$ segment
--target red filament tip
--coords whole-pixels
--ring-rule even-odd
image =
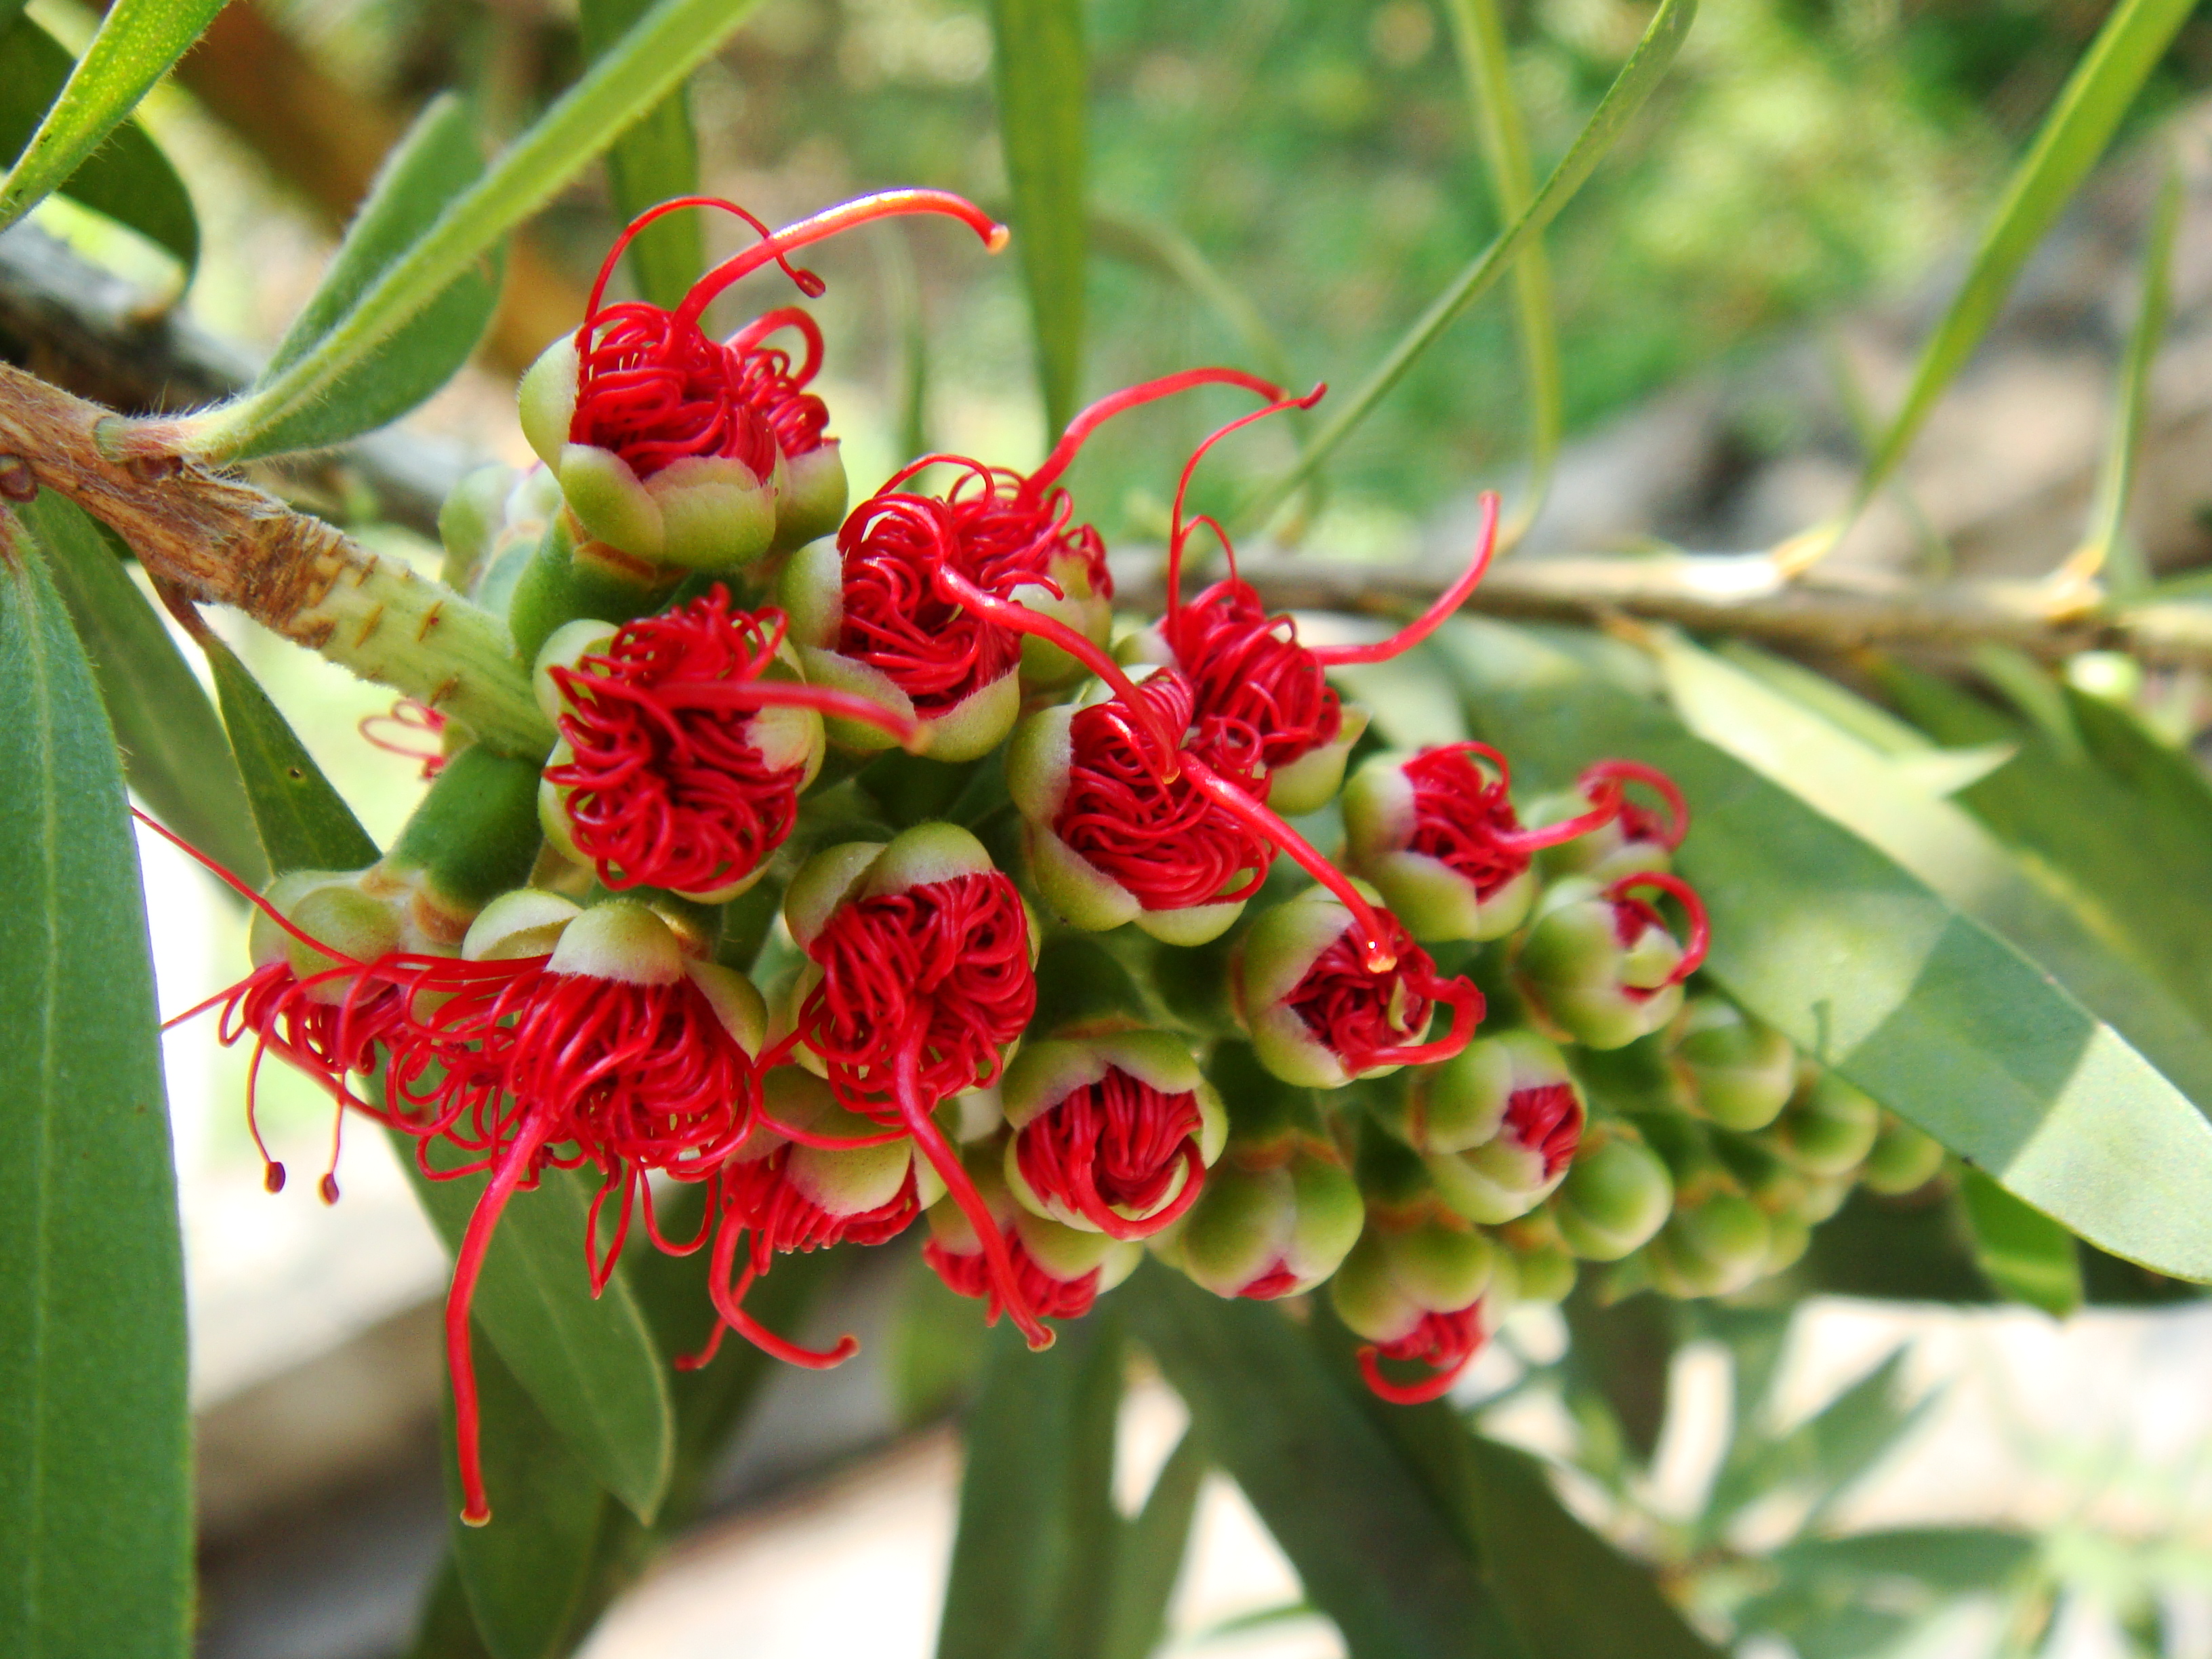
[[[950,216],[966,223],[984,241],[987,250],[994,252],[1004,246],[1009,231],[967,200],[947,191],[922,189],[901,189],[881,192],[842,204],[767,235],[763,241],[732,257],[705,274],[689,293],[679,314],[695,320],[721,291],[772,261],[784,264],[787,253],[866,223],[901,215],[931,214]]]
[[[1480,496],[1481,526],[1468,567],[1452,586],[1441,593],[1423,615],[1386,640],[1370,646],[1322,647],[1313,653],[1317,660],[1326,665],[1374,663],[1391,659],[1423,641],[1464,605],[1479,585],[1494,554],[1498,525],[1499,496],[1487,490]]]

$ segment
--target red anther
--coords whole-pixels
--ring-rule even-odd
[[[1686,834],[1690,822],[1688,808],[1680,787],[1667,774],[1650,765],[1628,760],[1607,760],[1594,763],[1582,773],[1577,787],[1595,804],[1610,799],[1617,804],[1623,834],[1630,842],[1654,842],[1669,852],[1677,848]],[[1623,785],[1641,782],[1660,795],[1666,809],[1663,816],[1626,799]]]
[[[267,1159],[264,1163],[264,1192],[272,1194],[281,1193],[286,1182],[286,1168],[281,1162]]]
[[[1508,1097],[1504,1126],[1516,1145],[1542,1152],[1544,1177],[1547,1182],[1571,1163],[1580,1143],[1585,1112],[1580,1097],[1571,1084],[1553,1083],[1516,1091]]]
[[[435,777],[444,766],[447,758],[439,741],[449,722],[447,715],[413,698],[400,698],[387,714],[364,716],[356,725],[361,737],[373,747],[421,763],[421,776],[427,781]],[[428,738],[428,743],[410,742],[410,738]],[[383,733],[386,727],[395,728],[390,736]]]
[[[779,230],[708,271],[692,288],[678,314],[695,320],[710,302],[729,286],[772,261],[783,264],[786,254],[865,223],[901,215],[936,214],[957,218],[975,231],[991,253],[1003,247],[1011,232],[973,204],[951,192],[921,188],[887,191],[842,204]]]
[[[1198,1141],[1202,1119],[1194,1091],[1166,1093],[1110,1065],[1102,1079],[1073,1091],[1022,1127],[1015,1141],[1017,1164],[1033,1193],[1081,1215],[1108,1236],[1121,1240],[1142,1239],[1163,1230],[1191,1207],[1202,1188],[1206,1170]],[[1120,1211],[1136,1211],[1143,1218],[1132,1219]]]
[[[1085,1316],[1095,1304],[1102,1268],[1092,1269],[1073,1279],[1055,1279],[1036,1262],[1017,1234],[1008,1243],[1015,1275],[1024,1302],[1041,1317],[1073,1319]],[[987,1301],[986,1323],[994,1326],[1009,1305],[983,1253],[956,1253],[932,1237],[922,1247],[923,1260],[955,1294]]]
[[[1346,1072],[1355,1076],[1376,1066],[1435,1063],[1463,1050],[1484,1012],[1481,992],[1466,978],[1442,979],[1428,953],[1414,944],[1395,916],[1379,912],[1395,951],[1395,965],[1386,969],[1371,969],[1354,946],[1349,927],[1322,951],[1285,1000],[1319,1043],[1335,1055]],[[1425,1042],[1418,1041],[1437,1001],[1448,1002],[1454,1011],[1451,1026],[1446,1036]]]
[[[1710,921],[1702,900],[1687,881],[1669,872],[1646,871],[1625,875],[1606,888],[1604,896],[1615,906],[1617,931],[1624,945],[1632,945],[1645,927],[1664,927],[1664,921],[1652,903],[1632,896],[1634,889],[1649,888],[1671,895],[1683,905],[1689,920],[1689,936],[1680,961],[1660,987],[1631,988],[1644,998],[1686,980],[1702,965],[1710,947]]]
[[[1409,1405],[1425,1403],[1446,1395],[1486,1341],[1480,1321],[1481,1302],[1449,1312],[1427,1312],[1409,1335],[1388,1343],[1363,1345],[1355,1355],[1371,1392],[1389,1403]],[[1379,1367],[1379,1358],[1419,1363],[1431,1367],[1433,1374],[1413,1383],[1396,1383],[1383,1376]]]
[[[1480,499],[1482,519],[1474,553],[1462,576],[1437,599],[1422,616],[1388,639],[1372,645],[1318,647],[1313,651],[1316,659],[1326,665],[1376,663],[1391,659],[1422,642],[1465,604],[1485,574],[1495,550],[1500,503],[1497,493],[1485,490]]]
[[[319,1180],[318,1189],[321,1201],[326,1206],[334,1206],[338,1200],[340,1195],[338,1185],[333,1174],[326,1173]]]
[[[574,845],[612,890],[645,885],[687,893],[709,893],[745,878],[784,842],[797,819],[803,763],[769,767],[750,736],[753,717],[770,706],[804,707],[873,725],[909,742],[920,729],[909,717],[851,693],[765,678],[785,635],[781,611],[738,610],[719,583],[705,595],[673,611],[623,623],[605,650],[550,672],[567,705],[556,723],[574,757],[546,770],[546,780],[559,790]]]

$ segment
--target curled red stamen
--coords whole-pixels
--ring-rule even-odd
[[[1388,1343],[1362,1345],[1355,1355],[1371,1392],[1391,1404],[1413,1405],[1425,1403],[1445,1395],[1485,1345],[1486,1334],[1480,1325],[1480,1302],[1464,1309],[1448,1312],[1426,1312],[1409,1335]],[[1381,1374],[1378,1360],[1383,1358],[1424,1364],[1432,1368],[1433,1375],[1412,1383],[1395,1383]]]
[[[1500,503],[1496,491],[1484,491],[1480,498],[1481,525],[1470,562],[1459,579],[1437,599],[1422,616],[1389,638],[1371,645],[1316,647],[1312,653],[1324,665],[1375,663],[1391,659],[1422,642],[1465,604],[1484,576],[1495,550]]]
[[[1216,429],[1198,445],[1182,469],[1171,509],[1166,589],[1166,621],[1172,625],[1181,609],[1181,575],[1184,547],[1191,526],[1185,520],[1185,505],[1190,483],[1198,465],[1212,447],[1233,434],[1261,420],[1291,409],[1310,410],[1327,392],[1326,383],[1320,383],[1299,398],[1278,396],[1267,406],[1239,417]],[[1227,537],[1222,535],[1223,546],[1228,548]],[[1212,526],[1218,535],[1222,533],[1218,524]]]
[[[434,779],[443,768],[447,758],[439,741],[449,722],[443,714],[412,698],[401,698],[387,714],[364,716],[356,725],[361,737],[373,747],[421,763],[421,776],[425,780]],[[413,740],[428,738],[428,744]],[[388,727],[393,730],[389,736],[384,731]]]
[[[1017,1164],[1033,1193],[1083,1215],[1103,1232],[1119,1240],[1143,1239],[1169,1226],[1194,1203],[1203,1186],[1205,1168],[1198,1141],[1202,1119],[1194,1092],[1164,1093],[1114,1066],[1099,1079],[1073,1091],[1022,1127],[1015,1140]]]
[[[1579,1146],[1584,1121],[1583,1103],[1571,1085],[1561,1082],[1521,1089],[1509,1096],[1504,1125],[1516,1145],[1541,1153],[1544,1177],[1547,1182],[1570,1164]]]
[[[1487,744],[1468,742],[1425,749],[1402,765],[1402,774],[1413,791],[1413,829],[1407,849],[1441,862],[1469,882],[1480,900],[1486,900],[1528,869],[1531,854],[1509,795],[1510,775],[1504,757]],[[1495,779],[1486,775],[1478,759],[1495,770]]]
[[[819,371],[824,346],[819,326],[806,311],[793,306],[773,310],[755,319],[723,343],[736,360],[743,399],[763,415],[786,457],[795,457],[821,447],[825,440],[829,413],[822,398],[804,390]],[[794,369],[787,353],[760,343],[769,335],[786,327],[798,331],[805,344],[806,354],[802,364]]]
[[[1660,987],[1638,988],[1645,997],[1687,980],[1703,963],[1710,945],[1710,921],[1702,899],[1685,879],[1668,872],[1647,871],[1630,873],[1612,883],[1605,890],[1605,897],[1614,904],[1624,945],[1630,944],[1644,927],[1664,927],[1664,921],[1651,902],[1632,896],[1634,889],[1650,888],[1670,895],[1683,905],[1689,920],[1689,937],[1680,959]]]
[[[1380,912],[1395,956],[1392,968],[1373,969],[1354,947],[1349,927],[1322,951],[1285,1000],[1316,1040],[1336,1056],[1347,1073],[1357,1075],[1376,1066],[1434,1063],[1463,1050],[1485,1011],[1482,993],[1466,978],[1442,979],[1428,953],[1414,944],[1395,916]],[[1437,1001],[1445,1001],[1454,1009],[1451,1026],[1446,1036],[1423,1043],[1413,1041],[1425,1030]]]
[[[1280,388],[1261,378],[1228,368],[1210,367],[1184,371],[1124,388],[1092,403],[1072,419],[1050,454],[1029,478],[1033,489],[1048,489],[1073,461],[1088,439],[1104,422],[1129,410],[1205,385],[1231,385],[1251,391],[1274,403],[1285,396]]]
[[[1299,641],[1291,618],[1267,616],[1255,591],[1233,577],[1214,586],[1164,619],[1162,627],[1178,665],[1192,682],[1200,715],[1241,720],[1261,735],[1262,761],[1271,769],[1284,767],[1340,738],[1342,721],[1340,701],[1310,652]]]
[[[678,314],[694,319],[726,289],[770,262],[783,263],[787,252],[838,234],[860,224],[901,215],[938,214],[957,218],[975,231],[990,252],[1004,247],[1011,232],[965,199],[945,191],[921,189],[901,189],[880,192],[842,204],[767,235],[763,241],[732,257],[707,272],[691,289]]]
[[[1679,786],[1664,771],[1641,763],[1625,760],[1608,760],[1594,763],[1581,775],[1579,787],[1595,803],[1609,796],[1616,801],[1624,835],[1631,841],[1654,842],[1670,853],[1679,848],[1689,828],[1689,811]],[[1666,808],[1662,816],[1626,799],[1622,785],[1638,782],[1658,793]]]
[[[1041,1317],[1071,1319],[1084,1317],[1094,1305],[1102,1270],[1096,1267],[1073,1279],[1057,1279],[1036,1263],[1017,1234],[1008,1243],[1021,1299]],[[987,1301],[986,1323],[994,1326],[1008,1305],[989,1262],[981,1252],[957,1254],[932,1237],[922,1247],[923,1260],[955,1294]]]

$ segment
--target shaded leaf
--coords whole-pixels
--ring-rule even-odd
[[[228,647],[210,632],[198,639],[216,683],[218,702],[269,866],[278,874],[302,869],[353,870],[377,862],[380,851],[345,802],[320,770],[285,718]]]
[[[2045,118],[2032,149],[2018,166],[1984,234],[1965,281],[1923,350],[1904,402],[1867,462],[1857,492],[1862,505],[1881,489],[1906,453],[1929,413],[1993,323],[2021,268],[2098,158],[2139,90],[2191,9],[2191,0],[2122,0],[2108,17]]]
[[[2021,1200],[1977,1169],[1962,1171],[1960,1191],[1963,1208],[1971,1225],[1975,1261],[1984,1275],[2005,1295],[2062,1318],[2077,1310],[2084,1297],[2076,1243],[2064,1227]]]
[[[614,141],[605,161],[617,216],[626,222],[659,202],[698,192],[698,154],[687,88],[680,85]],[[670,214],[646,228],[630,243],[627,256],[640,293],[647,301],[668,309],[675,309],[704,267],[703,231],[696,212]],[[607,52],[647,9],[651,0],[581,0],[579,14],[585,50],[594,60]]]
[[[1138,1334],[1189,1408],[1211,1454],[1241,1487],[1294,1565],[1312,1604],[1335,1621],[1351,1650],[1366,1659],[1396,1659],[1397,1656],[1518,1656],[1523,1652],[1478,1571],[1468,1544],[1445,1524],[1446,1513],[1304,1336],[1267,1304],[1217,1299],[1158,1264],[1147,1261],[1118,1294]]]
[[[1119,1521],[1112,1505],[1111,1483],[1123,1352],[1117,1320],[1104,1312],[1060,1328],[1054,1347],[1033,1355],[1009,1322],[994,1329],[978,1401],[968,1425],[959,1520],[936,1652],[941,1659],[1076,1659],[1103,1653]]]
[[[404,254],[384,265],[343,322],[285,370],[242,398],[188,423],[185,434],[201,454],[234,456],[261,433],[315,405],[471,269],[489,248],[542,206],[644,113],[665,99],[757,6],[761,0],[659,0],[657,3],[517,139],[472,186],[451,200]]]
[[[1031,310],[1040,384],[1048,435],[1057,435],[1075,412],[1082,368],[1089,232],[1086,198],[1087,65],[1080,0],[991,0],[1000,133],[1012,198],[1012,218]]]
[[[55,189],[131,228],[176,256],[188,277],[197,263],[199,228],[189,192],[165,155],[137,121],[122,124]],[[76,62],[67,49],[32,21],[0,6],[0,155],[19,154],[73,70]]]
[[[235,760],[214,707],[156,611],[132,581],[103,529],[66,498],[47,490],[24,513],[48,556],[48,568],[89,659],[121,750],[125,780],[156,817],[252,886],[262,886],[270,874]]]
[[[1114,1576],[1106,1635],[1097,1651],[1103,1659],[1147,1659],[1163,1639],[1169,1607],[1180,1578],[1207,1465],[1203,1443],[1195,1431],[1188,1429],[1163,1467],[1138,1517],[1122,1525],[1114,1558]]]
[[[1532,788],[1565,787],[1583,764],[1609,755],[1636,757],[1666,769],[1686,792],[1694,822],[1676,866],[1700,890],[1712,916],[1713,946],[1707,969],[1732,997],[1891,1109],[1982,1166],[2014,1193],[2108,1250],[2181,1278],[2212,1279],[2212,1220],[2200,1198],[2212,1185],[2212,1124],[2122,1038],[2034,965],[1877,849],[1731,757],[1692,736],[1668,711],[1609,684],[1530,631],[1463,621],[1439,632],[1440,653],[1461,682],[1482,734],[1508,748]]]
[[[0,514],[0,866],[10,873],[9,902],[0,908],[0,1004],[8,1010],[7,1039],[0,1042],[0,1125],[10,1150],[0,1170],[0,1652],[28,1659],[64,1659],[87,1653],[185,1656],[191,1592],[191,1505],[181,1249],[145,915],[121,772],[93,678],[31,536],[9,514]]]
[[[1996,1528],[1968,1527],[1954,1528],[1929,1527],[1892,1529],[1841,1537],[1802,1539],[1784,1547],[1771,1559],[1785,1574],[1831,1574],[1857,1578],[1891,1576],[1909,1578],[1937,1589],[1962,1593],[1990,1589],[2034,1558],[2037,1546],[2033,1536]]]
[[[425,234],[444,209],[483,174],[483,163],[468,106],[451,94],[432,100],[386,158],[316,292],[295,321],[256,383],[258,388],[272,384],[350,322],[366,294]],[[461,368],[489,322],[499,293],[501,261],[496,252],[459,275],[376,349],[327,386],[318,400],[260,425],[231,453],[240,458],[325,447],[391,422],[434,393]]]
[[[0,228],[13,222],[48,192],[62,188],[192,44],[224,0],[114,0],[87,50],[0,185]]]
[[[455,1560],[450,1553],[434,1577],[418,1619],[414,1638],[405,1651],[404,1659],[493,1659],[477,1630]]]

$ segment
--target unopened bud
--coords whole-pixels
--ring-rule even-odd
[[[1836,1178],[1855,1171],[1872,1151],[1881,1126],[1881,1109],[1875,1101],[1834,1073],[1823,1069],[1792,1100],[1763,1138],[1776,1152],[1809,1176]]]
[[[1345,787],[1343,799],[1346,855],[1352,870],[1373,883],[1417,939],[1425,940],[1492,940],[1510,933],[1526,919],[1537,891],[1524,833],[1507,796],[1502,761],[1483,745],[1463,744],[1410,755],[1386,754],[1369,759]],[[1493,760],[1501,775],[1492,779],[1465,751],[1474,749]]]
[[[1542,1202],[1565,1179],[1581,1138],[1587,1109],[1559,1050],[1530,1032],[1510,1032],[1474,1042],[1457,1057],[1416,1073],[1404,1091],[1401,1125],[1407,1142],[1425,1152],[1425,1167],[1440,1198],[1452,1211],[1471,1221],[1492,1224],[1514,1219]]]
[[[1233,1152],[1210,1170],[1201,1198],[1179,1224],[1158,1237],[1155,1249],[1198,1284],[1220,1296],[1267,1299],[1309,1291],[1334,1273],[1359,1237],[1364,1209],[1351,1171],[1329,1150],[1304,1143],[1270,1162],[1246,1165]]]
[[[1917,1190],[1934,1178],[1942,1167],[1945,1152],[1941,1143],[1891,1114],[1884,1113],[1875,1141],[1859,1175],[1860,1182],[1871,1191],[1886,1195],[1899,1195]]]
[[[1543,1017],[1582,1044],[1595,1048],[1618,1048],[1666,1024],[1681,1007],[1681,983],[1703,959],[1705,936],[1704,913],[1688,888],[1669,875],[1627,876],[1603,889],[1582,878],[1560,881],[1545,893],[1520,951],[1517,966],[1522,988]],[[1639,886],[1662,884],[1692,909],[1692,939],[1688,948],[1677,942],[1650,902],[1638,896]]]
[[[1622,1125],[1611,1123],[1591,1127],[1575,1161],[1547,1207],[1564,1244],[1580,1258],[1595,1261],[1617,1261],[1631,1254],[1656,1233],[1668,1218],[1674,1200],[1674,1184],[1665,1163]]]
[[[1770,1218],[1750,1200],[1729,1193],[1714,1193],[1698,1204],[1680,1206],[1644,1248],[1644,1259],[1655,1285],[1669,1297],[1689,1297],[1723,1295],[1744,1289],[1764,1276],[1774,1243]]]
[[[1787,1036],[1746,1014],[1724,998],[1706,994],[1691,1000],[1676,1028],[1676,1056],[1691,1085],[1693,1109],[1729,1130],[1750,1131],[1765,1127],[1780,1113],[1796,1086],[1797,1053]]]

